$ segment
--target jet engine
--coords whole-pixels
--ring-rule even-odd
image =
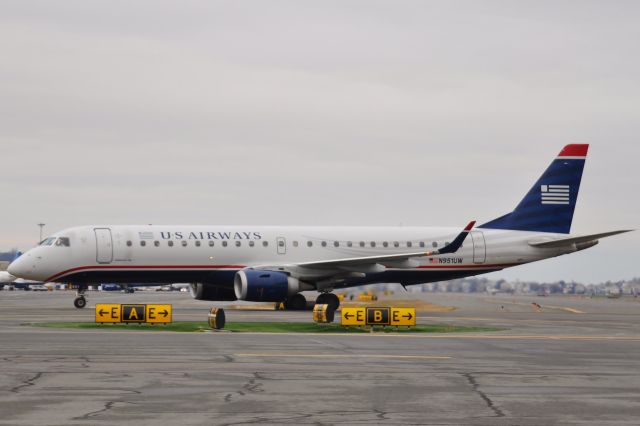
[[[282,272],[265,271],[246,269],[237,272],[234,279],[234,286],[235,296],[240,300],[260,302],[280,302],[302,291],[314,289],[311,284],[305,283]]]
[[[192,297],[197,300],[218,301],[232,301],[237,300],[233,289],[219,286],[200,283],[192,283],[189,287],[189,291]]]

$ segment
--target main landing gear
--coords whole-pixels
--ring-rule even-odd
[[[307,305],[307,300],[302,294],[298,293],[285,300],[284,305],[286,310],[302,310],[306,309]]]
[[[84,294],[86,290],[86,286],[82,285],[80,285],[77,290],[76,293],[76,297],[74,300],[74,305],[75,307],[80,309],[85,307],[87,302],[85,297]]]
[[[340,301],[339,299],[335,294],[331,293],[321,293],[317,298],[315,303],[318,304],[325,304],[329,305],[329,309],[336,311],[340,305]]]

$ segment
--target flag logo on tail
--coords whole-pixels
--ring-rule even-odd
[[[570,185],[541,185],[541,204],[562,204],[566,205],[570,204]]]

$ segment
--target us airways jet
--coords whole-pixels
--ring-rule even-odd
[[[332,290],[374,283],[398,283],[406,285],[446,280],[485,273],[574,252],[594,246],[602,238],[628,231],[621,230],[589,235],[569,235],[588,147],[585,143],[566,146],[512,212],[478,226],[472,221],[464,229],[427,227],[272,227],[250,226],[143,226],[95,225],[66,229],[49,237],[10,264],[8,271],[15,276],[34,280],[76,283],[80,290],[73,304],[80,309],[87,304],[83,293],[88,284],[105,282],[116,283],[161,283],[190,282],[193,297],[200,300],[242,300],[260,302],[284,302],[288,309],[300,309],[307,304],[302,291],[315,290],[321,292],[315,303],[326,303],[337,309],[339,302]]]

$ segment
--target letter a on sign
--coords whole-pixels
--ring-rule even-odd
[[[123,303],[121,310],[121,322],[126,323],[140,323],[145,322],[146,318],[145,311],[145,304],[133,305],[124,305]]]

